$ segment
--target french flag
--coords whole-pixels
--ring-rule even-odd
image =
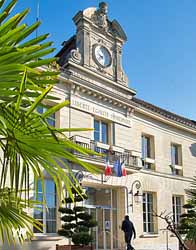
[[[127,176],[126,175],[126,171],[124,161],[122,162],[120,162],[120,159],[117,159],[114,163],[113,170],[114,168],[114,172],[115,172],[117,177]]]
[[[126,176],[127,175],[126,172],[124,161],[121,163],[121,170],[122,176]]]
[[[108,176],[112,175],[112,171],[111,167],[109,163],[109,159],[106,159],[106,164],[105,171],[105,175]]]

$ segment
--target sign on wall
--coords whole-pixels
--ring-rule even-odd
[[[96,115],[123,125],[130,127],[132,123],[131,118],[128,118],[124,115],[110,109],[108,109],[104,107],[100,107],[98,104],[90,102],[91,101],[84,100],[76,96],[71,96],[71,104],[70,102],[71,107],[73,107],[86,112]]]
[[[110,231],[111,227],[111,221],[105,221],[105,229],[106,231]]]

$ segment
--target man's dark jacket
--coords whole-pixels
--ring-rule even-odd
[[[126,219],[122,222],[122,226],[121,229],[126,233],[130,233],[130,235],[134,234],[134,238],[136,238],[136,232],[133,224],[130,220]]]

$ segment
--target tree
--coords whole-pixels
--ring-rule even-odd
[[[87,212],[85,207],[77,205],[77,202],[81,202],[86,199],[88,199],[87,195],[83,193],[83,191],[80,186],[79,188],[78,186],[78,190],[80,190],[80,194],[76,193],[74,189],[73,191],[74,195],[74,205],[73,207],[69,206],[73,203],[73,200],[69,197],[65,198],[64,202],[70,207],[60,207],[58,211],[65,215],[61,216],[61,220],[65,223],[62,225],[62,229],[58,230],[58,232],[60,235],[65,237],[71,239],[74,244],[81,245],[89,245],[89,243],[93,241],[92,233],[91,233],[90,229],[96,226],[97,226],[97,222],[93,219],[92,215],[91,215]]]
[[[189,250],[189,248],[186,244],[184,240],[180,234],[178,228],[177,228],[173,218],[173,214],[169,213],[165,213],[167,212],[165,211],[158,214],[155,212],[153,212],[153,216],[154,216],[163,220],[164,220],[167,226],[166,225],[166,229],[172,233],[172,235],[173,233],[178,240],[179,242],[179,244],[182,250]]]
[[[186,191],[187,194],[189,198],[188,202],[184,206],[184,207],[186,210],[186,212],[185,213],[181,215],[181,219],[179,227],[180,233],[186,236],[186,240],[196,243],[196,177],[194,177],[192,183],[191,188],[187,190]]]
[[[0,236],[3,242],[7,238],[8,242],[15,240],[15,236],[21,241],[33,234],[29,223],[39,227],[35,220],[28,215],[24,209],[33,206],[34,202],[29,200],[29,175],[33,174],[37,193],[37,187],[38,179],[42,179],[42,189],[44,193],[44,182],[43,169],[47,172],[55,182],[58,196],[60,199],[63,194],[63,189],[65,186],[73,200],[71,189],[76,189],[68,175],[76,182],[68,162],[73,162],[80,165],[90,172],[97,172],[96,168],[77,159],[70,151],[75,150],[85,154],[92,154],[92,152],[84,149],[71,142],[64,133],[70,130],[64,128],[60,129],[51,126],[46,122],[49,116],[69,103],[66,101],[61,103],[53,96],[49,94],[53,86],[57,81],[57,76],[59,72],[53,68],[50,70],[48,66],[52,63],[56,61],[56,58],[44,58],[55,49],[51,47],[52,43],[45,41],[49,34],[41,35],[32,39],[28,37],[39,27],[40,22],[36,22],[30,26],[20,22],[25,18],[29,11],[28,9],[11,17],[10,16],[12,9],[18,0],[12,0],[4,7],[6,0],[1,0],[0,3],[0,152],[0,220]],[[45,100],[52,100],[58,103],[42,114],[36,112],[37,108]],[[25,231],[24,235],[21,231]]]

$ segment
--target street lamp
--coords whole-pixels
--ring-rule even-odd
[[[135,180],[132,184],[131,187],[131,191],[130,189],[129,194],[131,194],[131,202],[133,202],[129,205],[132,207],[132,211],[133,213],[134,202],[137,203],[139,203],[139,197],[144,195],[142,194],[140,194],[141,182],[139,180]]]

